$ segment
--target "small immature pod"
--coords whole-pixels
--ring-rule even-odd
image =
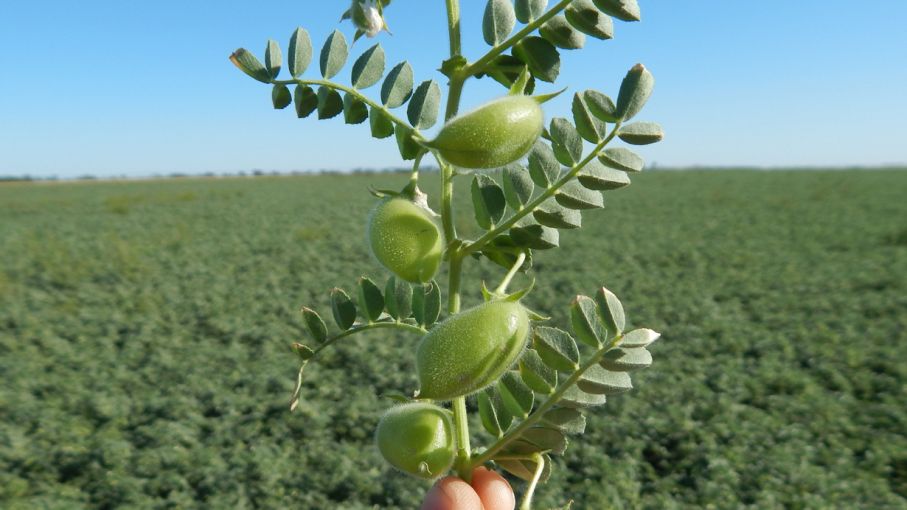
[[[434,405],[414,402],[396,406],[388,410],[377,426],[375,437],[376,444],[383,457],[396,468],[408,474],[422,478],[436,478],[449,470],[455,457],[455,444],[452,425],[449,411]]]
[[[432,279],[440,266],[443,249],[443,242],[440,230],[428,212],[406,198],[400,197],[383,198],[373,209],[368,220],[368,238],[371,251],[379,262],[401,279],[413,283],[426,283]]]
[[[454,118],[447,122],[434,140],[424,143],[428,147],[438,150],[442,157],[454,165],[466,168],[493,168],[503,166],[513,162],[524,156],[531,148],[542,132],[544,116],[538,99],[529,96],[511,95],[492,101],[470,112]]]

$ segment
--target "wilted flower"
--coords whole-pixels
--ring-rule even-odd
[[[353,0],[352,4],[348,12],[349,16],[357,29],[357,37],[364,34],[369,37],[375,37],[381,30],[387,30],[387,26],[383,16],[383,7],[390,1],[374,0]]]

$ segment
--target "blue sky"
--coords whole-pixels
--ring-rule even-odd
[[[6,2],[0,15],[0,43],[5,51],[0,90],[0,174],[72,177],[88,173],[100,176],[274,170],[377,168],[401,166],[394,142],[370,139],[366,125],[345,126],[340,117],[327,121],[297,120],[291,110],[271,110],[268,87],[243,76],[226,58],[240,45],[261,54],[268,37],[284,45],[297,25],[307,28],[317,46],[337,26],[351,37],[352,25],[337,21],[348,2],[337,0],[182,2],[44,1]],[[640,151],[661,167],[698,165],[839,166],[907,163],[907,92],[907,2],[902,0],[848,1],[641,0],[643,23],[617,23],[615,40],[604,42],[590,39],[585,50],[563,53],[559,84],[570,91],[546,106],[548,117],[568,115],[571,92],[593,87],[615,95],[624,72],[636,62],[643,62],[657,78],[655,93],[639,119],[659,121],[666,129],[666,141]],[[394,35],[378,36],[391,64],[407,58],[413,64],[417,81],[433,78],[443,83],[444,77],[435,71],[448,49],[442,0],[395,0],[386,14]],[[473,60],[487,49],[480,35],[483,0],[462,0],[464,53]],[[466,109],[504,92],[489,79],[469,82],[462,102]],[[373,42],[363,40],[355,44],[350,61]],[[349,80],[349,64],[337,79]],[[306,73],[315,78],[317,64]]]

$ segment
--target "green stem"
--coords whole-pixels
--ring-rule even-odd
[[[460,251],[464,256],[481,250],[487,243],[508,230],[521,219],[530,214],[545,201],[556,194],[558,190],[569,182],[590,162],[597,157],[598,153],[615,137],[621,125],[618,121],[607,137],[597,144],[595,148],[581,161],[573,165],[571,169],[541,194],[527,204],[519,211],[497,226],[483,235],[478,239],[463,246]]]
[[[316,355],[323,350],[338,340],[364,331],[379,329],[400,329],[421,334],[427,333],[427,330],[421,327],[397,321],[387,320],[388,321],[375,322],[355,325],[349,329],[329,338],[314,350],[314,354]]]
[[[543,456],[537,453],[533,455],[533,460],[536,464],[536,469],[532,479],[529,484],[524,495],[520,508],[520,510],[531,510],[531,503],[533,495],[545,466],[545,461]]]
[[[532,21],[519,31],[499,45],[495,46],[479,59],[462,70],[464,77],[476,75],[484,71],[486,66],[495,58],[533,32],[546,22],[568,7],[573,0],[561,0],[538,18]]]
[[[383,105],[374,101],[356,89],[345,85],[327,80],[292,79],[290,80],[276,80],[271,83],[276,84],[291,85],[295,84],[323,86],[342,91],[352,95],[362,102],[371,107],[382,111],[394,123],[407,129],[412,130],[413,136],[417,139],[424,140],[424,137],[419,130],[410,125],[409,123],[393,114],[390,110]]]
[[[420,151],[414,159],[413,168],[411,174],[410,181],[407,187],[407,189],[413,192],[418,188],[419,170],[420,165],[421,161],[425,154],[425,151]]]
[[[579,381],[585,372],[593,366],[598,364],[606,353],[618,345],[623,338],[623,333],[615,336],[601,348],[597,351],[585,362],[562,384],[529,416],[513,429],[494,443],[481,455],[474,458],[471,463],[472,467],[476,467],[494,459],[496,453],[512,441],[518,438],[522,433],[540,420],[544,413],[554,407],[568,390]]]
[[[448,249],[449,271],[448,302],[448,311],[452,315],[460,311],[460,280],[462,268],[462,257],[459,252],[453,220],[453,168],[436,153],[435,154],[441,168],[441,205],[442,222]],[[458,475],[467,482],[471,481],[472,469],[470,463],[471,453],[468,420],[465,401],[465,397],[459,397],[452,400],[452,405],[458,449],[456,468]],[[459,0],[446,0],[446,6],[451,59],[461,54]],[[464,80],[456,76],[450,83],[445,118],[449,120],[456,114],[459,104]]]
[[[457,397],[452,401],[457,447],[456,469],[459,477],[469,483],[471,482],[472,468],[470,461],[471,451],[467,409],[466,408],[465,397]]]
[[[526,258],[525,252],[521,252],[518,257],[516,261],[505,277],[500,284],[494,291],[495,294],[502,294],[506,291],[507,287],[515,275],[523,264]]]

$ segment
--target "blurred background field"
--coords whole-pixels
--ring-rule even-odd
[[[372,446],[372,431],[388,401],[378,397],[382,392],[415,390],[412,335],[376,332],[342,342],[307,373],[303,402],[294,414],[286,409],[298,367],[288,345],[307,337],[298,309],[305,303],[329,317],[328,290],[335,285],[351,290],[358,276],[387,277],[367,254],[363,222],[373,200],[366,187],[401,187],[404,174],[379,174],[0,185],[0,507],[10,509],[59,508],[413,508],[428,485],[389,470]],[[607,193],[605,210],[584,214],[582,231],[561,233],[561,251],[535,254],[536,289],[527,300],[563,327],[571,296],[605,285],[621,296],[631,322],[661,331],[653,367],[634,378],[636,389],[591,412],[586,434],[574,441],[537,497],[540,509],[576,500],[575,508],[907,508],[907,171],[661,172],[640,175],[629,189]],[[498,281],[503,271],[484,260],[466,267],[465,305],[480,301],[479,280]],[[467,203],[458,206],[460,232],[476,232]],[[474,442],[487,445],[489,438],[475,426]],[[429,174],[423,187],[434,192],[437,177]]]

